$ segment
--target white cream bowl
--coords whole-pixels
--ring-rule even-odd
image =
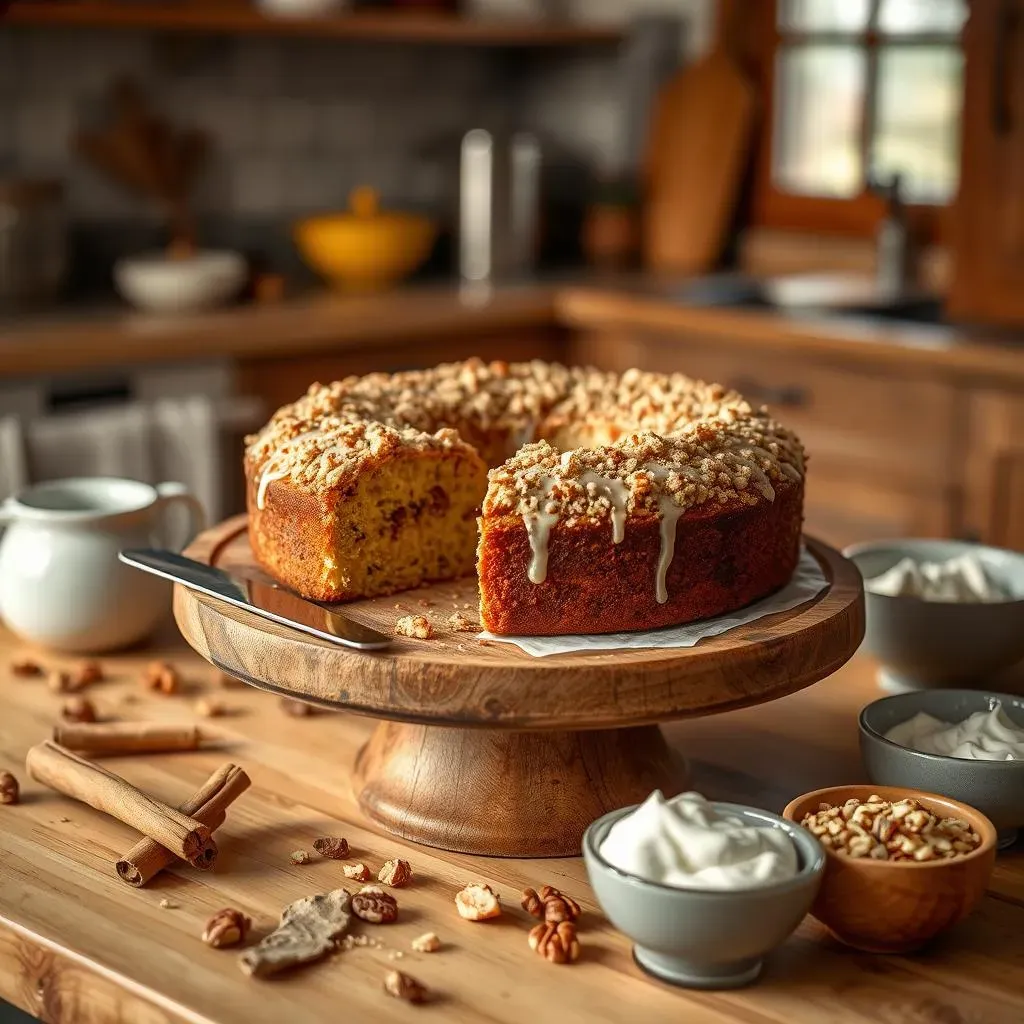
[[[151,312],[168,313],[190,313],[216,307],[226,303],[237,296],[247,278],[246,259],[236,251],[201,251],[190,257],[170,258],[163,252],[144,254],[119,260],[114,267],[114,279],[119,294],[137,308]]]

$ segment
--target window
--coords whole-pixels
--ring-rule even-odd
[[[932,210],[949,202],[956,190],[959,164],[959,128],[962,92],[962,55],[960,36],[967,13],[967,0],[777,0],[763,4],[760,25],[749,25],[748,49],[756,58],[765,95],[771,97],[755,202],[755,220],[778,226],[846,230],[861,233],[872,229],[882,205],[871,189],[898,176],[907,201]],[[926,210],[918,211],[919,219],[930,216]]]

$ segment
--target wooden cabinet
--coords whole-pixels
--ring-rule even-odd
[[[966,528],[977,538],[993,545],[1024,551],[1024,392],[980,391],[971,394],[968,421]]]
[[[810,455],[805,505],[806,531],[840,548],[852,543],[888,537],[948,537],[962,533],[962,482],[958,452],[962,427],[962,397],[950,382],[848,360],[810,359],[749,349],[740,344],[712,345],[706,339],[659,331],[597,331],[575,338],[576,360],[619,371],[632,366],[663,372],[681,372],[736,388],[755,404],[765,404],[786,424],[798,433]]]
[[[966,58],[960,190],[953,212],[954,275],[947,309],[954,318],[988,322],[1024,324],[1024,0],[974,0],[964,38]]]

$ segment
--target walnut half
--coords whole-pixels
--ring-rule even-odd
[[[409,861],[399,859],[385,861],[378,874],[378,882],[394,887],[403,887],[411,881],[413,874]]]
[[[575,925],[568,920],[557,924],[551,923],[538,924],[529,932],[528,941],[530,948],[550,962],[557,964],[565,964],[575,962],[580,956],[580,945],[577,937]]]
[[[494,893],[490,886],[482,883],[471,883],[455,895],[455,901],[459,915],[466,920],[479,921],[495,918],[501,915],[501,907],[498,895]]]
[[[325,836],[314,840],[313,847],[317,854],[326,859],[333,859],[340,860],[349,857],[349,845],[346,838]]]
[[[94,723],[97,719],[96,710],[91,701],[83,697],[72,697],[64,703],[61,713],[64,719],[71,722],[84,723]]]
[[[234,908],[224,908],[212,916],[207,923],[201,937],[203,942],[214,948],[224,948],[240,944],[245,938],[251,925],[251,919]]]
[[[424,1002],[429,998],[429,991],[423,984],[405,973],[396,970],[389,972],[384,981],[384,989],[389,995],[417,1005]]]
[[[574,922],[580,915],[581,909],[578,903],[552,886],[546,885],[541,888],[539,895],[533,888],[528,888],[523,891],[521,905],[530,914],[547,922],[556,924],[566,921]]]
[[[19,784],[16,777],[11,773],[3,770],[0,774],[0,805],[14,805],[19,803],[20,795]]]
[[[398,915],[398,904],[395,898],[377,886],[366,886],[351,898],[351,910],[355,916],[370,923],[377,924],[385,924],[394,922]]]

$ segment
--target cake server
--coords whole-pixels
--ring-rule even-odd
[[[257,579],[240,575],[236,576],[168,550],[152,549],[130,549],[119,552],[120,561],[130,566],[173,581],[193,590],[276,623],[289,626],[326,641],[360,650],[377,650],[390,646],[391,640],[386,634],[364,625],[335,610],[305,599],[282,587]]]

